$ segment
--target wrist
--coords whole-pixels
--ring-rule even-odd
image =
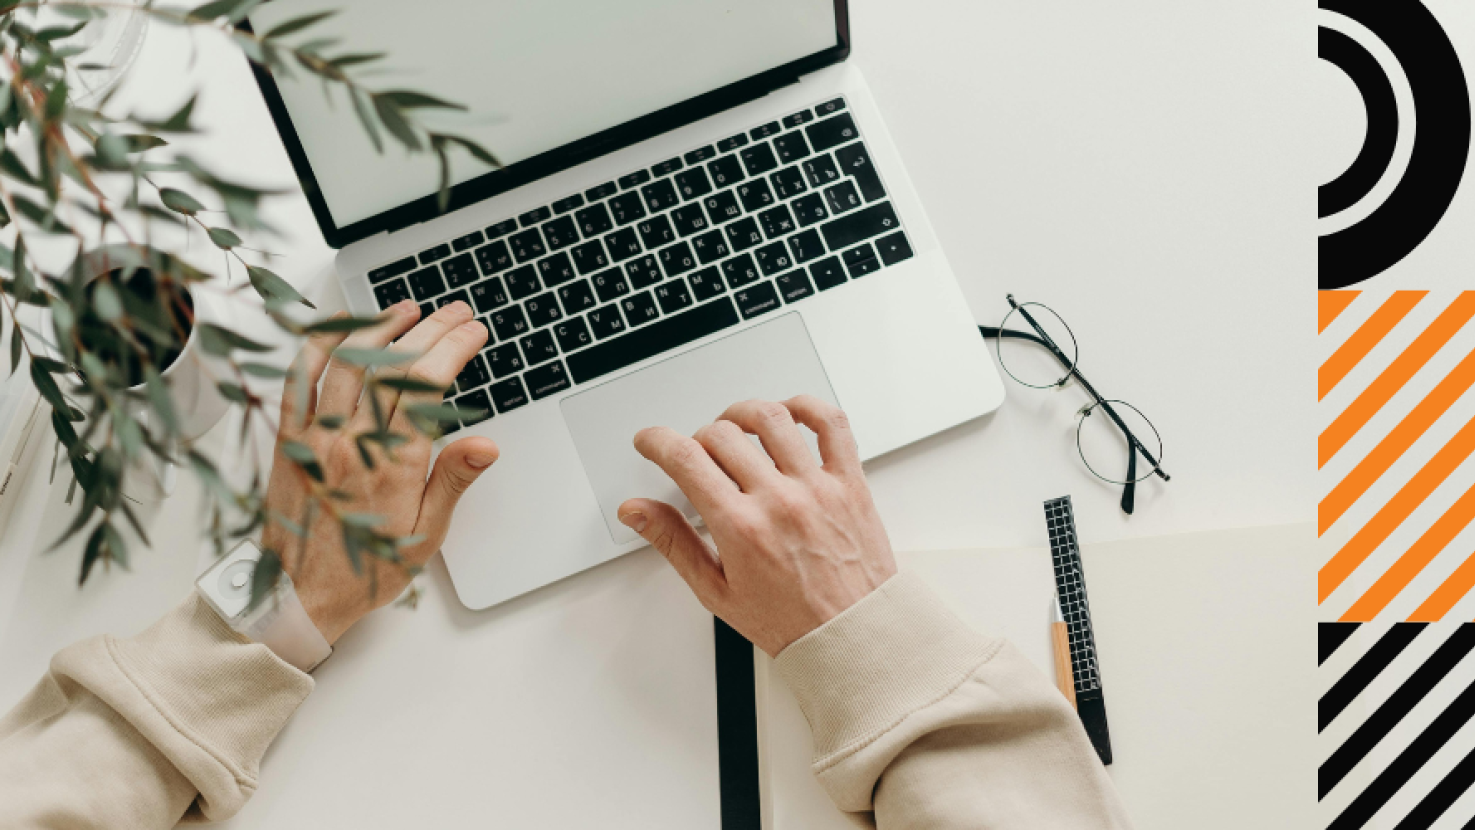
[[[262,553],[255,544],[248,540],[242,542],[203,574],[196,582],[196,592],[215,613],[236,633],[265,646],[286,662],[304,672],[310,672],[332,653],[331,644],[307,611],[289,576],[283,573],[268,594],[252,606],[252,584]]]

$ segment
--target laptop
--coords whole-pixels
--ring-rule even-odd
[[[614,517],[619,503],[633,495],[664,499],[697,516],[672,483],[631,447],[637,429],[660,424],[690,434],[739,400],[812,394],[847,410],[863,458],[870,459],[987,413],[1003,402],[1002,384],[864,79],[852,63],[846,0],[540,0],[534,3],[505,0],[354,0],[315,34],[341,37],[356,52],[386,52],[399,74],[370,79],[375,88],[413,87],[468,106],[470,115],[452,129],[486,146],[506,167],[493,169],[457,156],[449,211],[437,210],[438,172],[432,157],[375,151],[345,99],[330,107],[318,82],[257,72],[258,82],[322,232],[352,313],[368,315],[410,297],[427,313],[458,298],[470,304],[490,331],[486,347],[462,372],[446,398],[488,417],[451,426],[448,441],[473,433],[497,440],[502,459],[462,503],[442,550],[459,599],[473,610],[501,603],[645,545]],[[258,31],[317,5],[280,0],[252,12]]]

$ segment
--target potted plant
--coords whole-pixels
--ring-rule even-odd
[[[241,234],[264,228],[258,207],[265,193],[170,147],[171,138],[193,132],[193,98],[165,118],[152,119],[109,111],[109,93],[96,87],[97,76],[111,67],[89,63],[77,38],[116,15],[141,15],[152,24],[202,29],[276,74],[304,73],[321,80],[326,92],[351,106],[377,149],[392,144],[439,158],[441,206],[447,202],[453,148],[494,167],[498,160],[473,141],[426,126],[422,112],[460,107],[419,91],[369,88],[361,74],[385,56],[351,51],[313,34],[332,11],[302,15],[258,33],[250,30],[245,18],[262,0],[216,0],[191,9],[109,0],[0,2],[0,342],[14,372],[23,368],[51,409],[51,427],[82,493],[73,522],[55,543],[86,533],[79,579],[84,582],[99,563],[127,565],[129,552],[119,528],[127,522],[146,543],[147,534],[125,494],[133,468],[184,466],[200,479],[212,503],[211,535],[219,553],[272,520],[301,535],[305,518],[268,515],[262,473],[243,486],[229,484],[212,458],[195,445],[217,402],[243,409],[245,419],[273,419],[273,408],[252,390],[246,378],[283,379],[286,394],[306,395],[308,390],[285,371],[258,360],[267,347],[231,328],[228,315],[204,313],[244,289],[258,294],[270,319],[293,336],[373,326],[375,318],[289,314],[292,305],[313,306],[242,244]],[[379,532],[363,516],[348,512],[308,447],[288,443],[284,451],[312,494],[311,508],[339,519],[351,553],[397,562],[400,540]],[[158,223],[185,224],[223,253],[221,269],[204,268],[156,241]],[[434,436],[440,422],[457,417],[453,407],[427,404],[414,411],[414,427]],[[361,447],[376,444],[388,454],[402,441],[379,416],[373,430],[354,437]],[[278,552],[267,550],[252,589],[260,597],[281,572]],[[359,349],[342,357],[374,367],[405,360],[403,355]],[[370,374],[367,386],[430,392],[412,380]],[[189,186],[167,186],[160,175],[182,176]],[[42,248],[67,252],[61,257],[37,255]]]

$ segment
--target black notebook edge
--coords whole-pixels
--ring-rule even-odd
[[[721,830],[761,830],[761,803],[754,653],[752,644],[721,620],[714,617],[715,653]]]

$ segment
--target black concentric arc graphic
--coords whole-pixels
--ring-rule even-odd
[[[1393,3],[1386,0],[1321,0],[1320,7],[1350,17],[1374,33],[1394,53],[1411,88],[1417,124],[1408,167],[1388,198],[1361,222],[1319,239],[1319,289],[1341,289],[1382,273],[1412,252],[1438,225],[1460,185],[1468,155],[1471,132],[1470,99],[1466,79],[1457,55],[1440,24],[1422,3],[1411,0]],[[1375,111],[1365,77],[1352,76],[1368,103],[1369,138],[1391,129],[1396,136],[1397,124],[1374,124]],[[1359,189],[1356,181],[1349,181],[1342,199]],[[1323,28],[1320,49],[1327,49],[1327,30]],[[1346,53],[1340,58],[1356,65],[1358,59]],[[1363,154],[1370,152],[1365,141]]]
[[[1384,174],[1392,160],[1398,131],[1398,114],[1392,85],[1376,59],[1361,44],[1339,31],[1322,27],[1319,31],[1318,56],[1339,68],[1355,83],[1362,97],[1367,115],[1367,129],[1362,146],[1354,162],[1333,181],[1320,186],[1318,192],[1318,216],[1324,218],[1351,207],[1368,194]]]

